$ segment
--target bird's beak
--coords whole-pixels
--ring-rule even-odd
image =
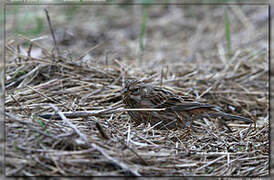
[[[127,88],[123,88],[121,91],[122,94],[124,94],[128,92],[128,89]]]

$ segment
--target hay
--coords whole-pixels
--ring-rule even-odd
[[[38,43],[32,43],[32,39],[24,38],[15,39],[15,42],[29,42],[33,48],[23,47],[18,48],[11,42],[6,44],[6,97],[5,101],[6,123],[6,175],[41,176],[98,176],[102,175],[115,176],[127,175],[134,176],[228,176],[264,176],[269,174],[269,134],[268,111],[269,107],[268,94],[268,68],[265,54],[257,53],[247,50],[237,50],[230,60],[222,52],[223,48],[219,47],[220,56],[204,62],[198,58],[196,63],[176,63],[162,66],[157,72],[144,64],[130,63],[126,60],[112,59],[112,63],[88,61],[84,61],[85,55],[95,49],[91,47],[78,56],[77,61],[73,61],[44,47]],[[228,124],[234,132],[230,133],[225,129],[220,128],[214,119],[202,119],[195,122],[197,129],[190,132],[183,130],[156,130],[148,124],[135,125],[130,119],[123,106],[120,92],[124,78],[142,79],[144,82],[163,86],[172,90],[183,96],[194,98],[202,102],[206,102],[220,106],[227,112],[248,117],[254,120],[255,124],[243,124],[234,121]],[[35,57],[30,56],[31,51],[38,50],[42,53]],[[59,119],[55,114],[59,114]],[[45,115],[43,119],[40,115]]]

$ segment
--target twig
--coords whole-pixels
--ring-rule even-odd
[[[27,53],[29,57],[31,56],[31,52],[33,44],[31,42],[28,50],[28,53]]]
[[[202,97],[209,92],[212,88],[212,86],[208,88],[202,93],[202,94],[197,97],[197,99],[201,99],[201,97]]]
[[[222,159],[228,155],[226,154],[224,155],[219,157],[214,160],[209,162],[202,166],[196,169],[196,171],[198,171],[216,162]]]
[[[27,165],[28,164],[21,164],[20,166],[15,169],[13,169],[11,170],[6,172],[5,176],[16,176],[18,172],[19,172],[24,169]],[[5,163],[7,163],[6,161]]]
[[[39,65],[37,66],[26,74],[21,76],[16,80],[12,82],[7,85],[6,84],[6,88],[8,88],[12,86],[25,79],[28,77],[29,77],[39,70],[39,69],[43,66]]]
[[[268,92],[259,92],[261,91],[255,92],[248,92],[250,93],[239,91],[235,91],[228,90],[224,91],[211,91],[207,93],[212,94],[233,94],[248,95],[256,95],[254,96],[259,95],[268,95]]]
[[[135,150],[127,145],[123,140],[117,137],[118,140],[127,148],[132,152],[146,165],[148,165],[148,164]],[[120,132],[110,121],[106,121],[108,125],[123,137],[124,136],[123,133]],[[119,117],[122,113],[120,113],[115,119]]]
[[[22,39],[27,41],[30,42],[31,45],[34,45],[42,49],[43,53],[44,53],[48,56],[50,56],[50,53],[49,53],[47,48],[41,46],[39,43],[35,42],[36,41],[44,39],[47,39],[48,37],[49,36],[44,36],[36,38],[30,39],[27,37],[21,34],[19,34],[19,37],[22,38]]]
[[[58,139],[58,138],[52,135],[46,133],[37,128],[33,127],[30,122],[22,120],[16,116],[9,113],[5,112],[5,115],[11,118],[10,120],[18,122],[27,126],[32,130],[41,134],[45,136],[49,137],[53,139]]]
[[[36,93],[50,101],[55,102],[53,103],[58,103],[62,104],[63,103],[59,101],[54,99],[54,98],[49,97],[35,89],[30,86],[26,85],[26,87],[32,90]]]
[[[108,114],[124,112],[133,111],[165,111],[166,109],[167,108],[155,109],[129,109],[119,108],[117,109],[113,108],[109,108],[111,109],[107,109],[95,111],[86,111],[68,112],[63,112],[63,113],[66,117],[73,118],[81,117],[96,116],[104,114]],[[57,114],[53,113],[49,113],[40,115],[39,116],[46,119],[54,118],[59,118],[61,117]]]
[[[141,176],[134,168],[134,170],[129,167],[128,166],[128,165],[124,163],[117,160],[117,159],[110,156],[107,153],[104,149],[93,143],[89,143],[87,137],[83,134],[82,134],[78,128],[68,120],[62,112],[58,110],[58,108],[52,104],[49,105],[54,109],[54,110],[62,119],[65,123],[69,125],[80,137],[85,143],[90,145],[91,147],[96,149],[98,151],[106,158],[112,162],[116,165],[120,167],[124,170],[131,173],[132,174],[136,176]]]
[[[49,10],[45,9],[44,10],[46,14],[49,27],[50,31],[51,32],[55,47],[56,50],[58,55],[60,54],[59,51],[60,53],[58,46],[57,47],[57,42],[55,36],[51,22],[48,11]],[[52,54],[54,59],[55,60],[54,54]]]
[[[164,74],[163,69],[163,65],[162,63],[161,71],[160,82],[160,86],[164,85],[163,84],[163,72]]]
[[[73,61],[75,62],[79,61],[89,53],[95,49],[101,46],[102,45],[104,44],[102,43],[100,43],[88,49],[77,58]]]

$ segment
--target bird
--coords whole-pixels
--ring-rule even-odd
[[[142,81],[133,79],[134,80],[126,80],[124,84],[125,84],[121,91],[122,97],[122,101],[126,109],[142,109],[146,108],[153,109],[164,109],[160,111],[129,111],[127,112],[130,117],[134,122],[138,124],[145,123],[150,123],[157,129],[179,129],[192,128],[192,122],[197,119],[206,118],[213,118],[220,119],[221,124],[223,124],[230,131],[232,131],[223,120],[236,120],[243,121],[247,123],[252,123],[253,121],[248,118],[223,112],[223,110],[218,106],[210,104],[205,103],[201,103],[193,99],[185,98],[166,88],[148,84],[146,84]]]

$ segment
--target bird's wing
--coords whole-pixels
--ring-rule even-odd
[[[144,99],[149,99],[151,103],[152,105],[153,103],[153,108],[166,108],[169,110],[175,111],[194,110],[192,109],[206,108],[218,111],[222,109],[221,108],[217,106],[208,104],[202,103],[197,102],[192,99],[183,97],[183,98],[167,90],[163,90],[162,88],[157,88],[149,89],[150,87],[148,88],[149,92],[146,94]]]
[[[175,97],[171,97],[171,98],[165,100],[155,106],[155,108],[168,108],[172,107],[179,106],[182,104],[182,100],[179,98]]]
[[[148,86],[147,88],[147,92],[142,99],[145,99],[150,100],[151,104],[155,107],[159,106],[165,102],[170,103],[168,102],[174,101],[173,104],[174,106],[174,102],[180,103],[181,101],[178,99],[176,100],[177,97],[170,91],[164,90],[161,88]],[[167,106],[169,105],[167,104],[166,104]],[[170,101],[167,101],[168,100]]]
[[[160,104],[155,107],[158,108],[167,108],[167,110],[178,111],[183,111],[196,109],[205,108],[214,110],[219,111],[221,110],[221,108],[217,106],[209,104],[207,104],[196,102],[182,101],[182,99],[174,97],[166,100]]]

